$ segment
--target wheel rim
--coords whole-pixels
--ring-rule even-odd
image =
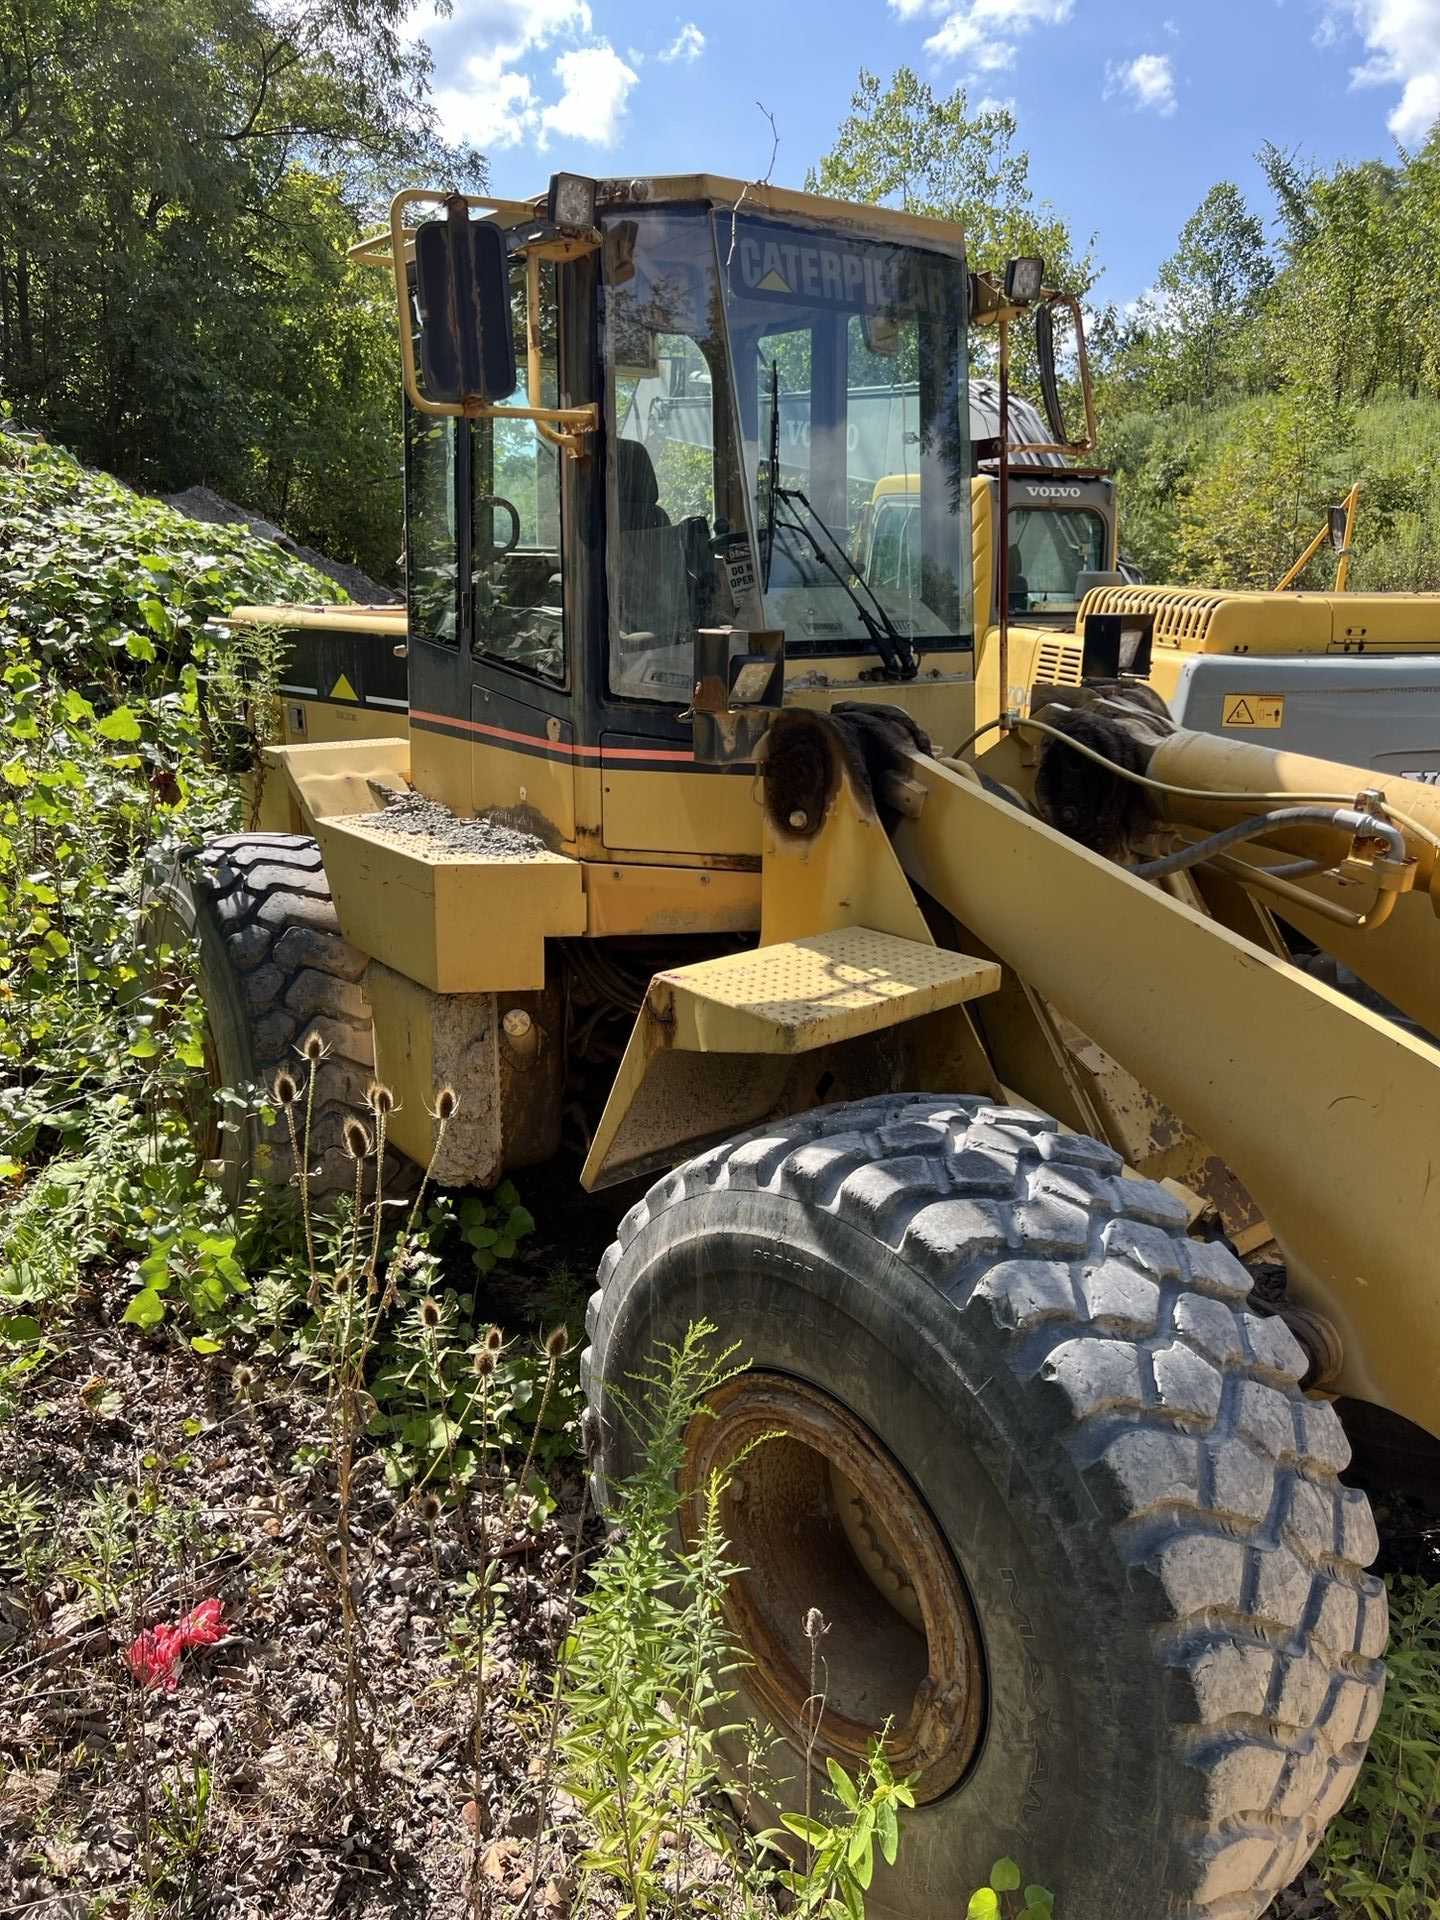
[[[889,1721],[886,1756],[898,1775],[911,1778],[918,1802],[934,1800],[958,1784],[979,1749],[986,1713],[985,1665],[979,1628],[961,1572],[935,1522],[902,1469],[866,1426],[830,1396],[786,1375],[747,1371],[717,1390],[689,1425],[681,1476],[687,1531],[694,1535],[702,1491],[716,1474],[727,1481],[719,1514],[730,1555],[742,1570],[728,1584],[725,1607],[729,1625],[750,1658],[745,1685],[778,1731],[802,1754],[810,1736],[811,1646],[804,1629],[808,1613],[816,1607],[830,1628],[817,1643],[817,1689],[826,1700],[814,1731],[813,1764],[831,1757],[853,1772]]]

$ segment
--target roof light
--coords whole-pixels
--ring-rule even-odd
[[[551,176],[547,198],[547,217],[551,224],[562,229],[593,229],[595,222],[597,183],[588,177],[567,173],[557,173]]]

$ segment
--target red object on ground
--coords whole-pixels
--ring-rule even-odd
[[[225,1637],[222,1602],[216,1598],[201,1603],[175,1623],[144,1630],[129,1647],[124,1658],[134,1678],[143,1686],[174,1691],[177,1685],[183,1655],[189,1648],[215,1644]]]

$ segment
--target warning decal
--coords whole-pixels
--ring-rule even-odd
[[[358,697],[347,677],[342,673],[331,688],[330,698],[334,700],[356,701]]]
[[[1277,729],[1283,726],[1285,703],[1284,695],[1256,694],[1228,694],[1222,697],[1222,725],[1227,728]]]

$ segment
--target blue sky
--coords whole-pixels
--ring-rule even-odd
[[[773,111],[781,140],[773,178],[795,186],[834,137],[862,64],[884,76],[907,62],[939,89],[1004,101],[1016,112],[1037,195],[1054,203],[1081,242],[1093,231],[1104,274],[1099,296],[1126,303],[1148,288],[1182,221],[1216,179],[1233,178],[1269,214],[1254,155],[1266,138],[1322,162],[1393,155],[1397,139],[1414,146],[1440,113],[1440,0],[1157,0],[908,0],[726,0],[459,0],[446,21],[420,11],[412,23],[435,52],[437,98],[448,133],[473,139],[489,156],[495,194],[536,193],[556,168],[602,175],[705,170],[753,178],[766,168],[771,135],[756,100]]]

